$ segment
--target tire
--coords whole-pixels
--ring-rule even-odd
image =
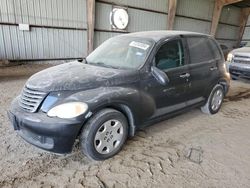
[[[224,92],[223,86],[219,84],[217,84],[212,90],[207,101],[205,105],[201,107],[201,111],[204,113],[212,115],[212,114],[216,114],[220,109],[224,98],[225,93]],[[216,104],[218,105],[215,105]]]
[[[88,122],[84,126],[80,135],[80,146],[82,153],[91,159],[96,160],[104,160],[109,158],[117,154],[122,148],[127,138],[128,132],[128,123],[126,117],[120,112],[116,110],[112,109],[103,109],[90,118]]]

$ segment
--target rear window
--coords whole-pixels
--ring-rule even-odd
[[[220,59],[221,57],[219,49],[213,40],[210,39],[205,37],[190,37],[186,39],[189,47],[190,59],[192,64],[207,62],[213,60]]]

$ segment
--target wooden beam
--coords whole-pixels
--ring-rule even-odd
[[[216,34],[217,29],[221,13],[223,7],[227,5],[243,1],[244,0],[215,0],[215,2],[212,21],[211,25],[210,34],[210,35],[215,36]]]
[[[221,13],[223,6],[223,2],[219,0],[216,0],[215,3],[214,7],[212,20],[210,32],[210,35],[215,36],[217,29]]]
[[[241,42],[242,38],[244,34],[245,29],[248,19],[248,18],[250,14],[250,8],[242,8],[241,11],[240,24],[239,33],[239,37],[237,42],[237,46],[239,46]]]
[[[224,6],[227,5],[233,4],[236,3],[243,1],[244,0],[220,0],[223,2]]]
[[[87,0],[87,41],[88,39],[87,48],[87,52],[88,54],[92,52],[94,48],[94,35],[95,19],[95,0]]]
[[[177,4],[177,0],[169,0],[168,9],[168,20],[167,29],[169,30],[173,30],[174,26],[175,17],[176,13]]]

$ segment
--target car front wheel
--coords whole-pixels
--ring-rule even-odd
[[[80,136],[80,143],[82,152],[87,156],[92,159],[97,160],[104,160],[113,156],[119,152],[124,144],[127,138],[128,132],[128,125],[126,117],[120,112],[116,110],[112,109],[103,109],[92,116],[89,120],[84,126]]]
[[[224,91],[223,87],[219,84],[217,84],[213,89],[210,94],[208,99],[205,105],[201,107],[202,112],[206,113],[207,114],[213,114],[217,113],[220,109],[224,98]]]

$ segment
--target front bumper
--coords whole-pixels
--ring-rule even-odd
[[[232,64],[230,64],[229,69],[229,71],[233,78],[234,77],[239,77],[246,78],[250,78],[250,63],[249,65],[237,63],[238,64],[234,63]]]
[[[12,103],[10,111],[8,111],[8,115],[11,122],[14,128],[22,138],[31,144],[36,146],[40,148],[51,152],[63,154],[71,152],[75,141],[84,122],[84,118],[66,119],[62,119],[54,117],[52,118],[47,116],[47,114],[42,112],[34,113],[30,113],[25,111],[19,107],[18,102],[18,97]]]

